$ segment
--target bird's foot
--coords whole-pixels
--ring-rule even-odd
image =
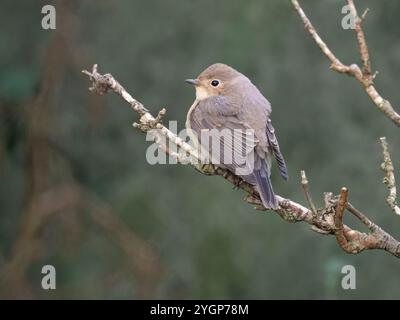
[[[232,182],[234,186],[233,185],[233,190],[236,190],[241,189],[241,186],[244,181],[242,179],[238,178],[239,179],[234,179]]]
[[[200,164],[195,166],[196,170],[197,170],[201,173],[207,175],[215,175],[215,168],[213,164]]]
[[[254,205],[254,209],[258,210],[259,211],[265,211],[268,209],[266,208],[265,208],[260,198],[250,194],[243,199],[247,202],[253,205]]]

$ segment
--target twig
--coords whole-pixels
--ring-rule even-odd
[[[275,211],[284,221],[295,222],[303,221],[311,225],[314,231],[325,234],[337,234],[338,230],[351,246],[352,247],[341,247],[347,252],[358,253],[366,249],[382,249],[400,258],[400,242],[395,239],[382,229],[372,223],[361,213],[352,207],[353,214],[363,222],[375,226],[368,235],[344,225],[342,221],[344,209],[350,205],[347,202],[347,191],[339,199],[339,201],[332,198],[329,193],[325,193],[325,200],[326,208],[318,210],[314,210],[320,214],[315,215],[313,211],[296,202],[277,195],[279,206]],[[161,135],[174,144],[183,148],[195,161],[182,164],[190,164],[204,174],[215,175],[221,176],[232,184],[248,193],[250,196],[245,198],[249,203],[259,205],[262,203],[257,201],[260,197],[256,187],[248,183],[228,170],[210,164],[202,165],[202,160],[198,152],[166,128],[160,123],[156,124],[157,131],[156,136]],[[118,94],[131,105],[131,97],[110,75],[106,76],[99,75],[95,67],[92,72],[84,71],[90,78],[94,82],[92,88],[102,88],[101,93],[108,90],[107,86],[114,86],[113,91]],[[141,116],[140,121],[142,125],[141,130],[145,132],[151,132],[155,118],[147,111],[143,114],[138,111]],[[169,149],[162,148],[164,151]],[[136,103],[142,106],[138,101]]]
[[[318,215],[317,210],[315,205],[312,200],[311,194],[309,193],[308,186],[308,182],[305,171],[303,170],[302,169],[300,173],[301,175],[301,182],[304,192],[306,199],[315,217],[316,216]]]
[[[367,18],[366,17],[370,10],[369,8],[366,8],[361,17],[362,22],[363,21]]]
[[[369,229],[373,232],[375,232],[377,226],[368,218],[360,211],[353,206],[353,205],[348,202],[347,203],[347,210],[351,213],[358,219]]]
[[[131,108],[142,116],[148,113],[148,110],[139,102],[132,97],[114,78],[111,74],[106,74],[102,75],[97,72],[98,65],[96,64],[92,67],[92,72],[85,70],[81,72],[88,75],[92,81],[92,87],[89,88],[90,91],[98,94],[99,95],[103,95],[107,93],[109,89],[113,90],[117,94],[122,96],[124,100],[130,104]]]
[[[382,146],[383,152],[383,162],[381,165],[382,170],[386,173],[386,175],[383,180],[383,182],[387,187],[389,191],[389,194],[386,201],[389,206],[395,214],[400,215],[400,208],[397,204],[397,194],[396,183],[394,173],[394,169],[393,165],[388,148],[388,144],[385,137],[381,137],[380,140]]]
[[[361,60],[363,64],[363,74],[366,81],[372,83],[371,74],[371,65],[369,56],[369,52],[364,32],[361,25],[365,18],[369,10],[365,11],[361,19],[359,16],[353,0],[346,0],[349,6],[355,20],[355,30],[357,38]]]
[[[362,27],[362,23],[367,13],[363,14],[362,18],[359,17],[355,6],[353,0],[346,0],[355,18],[355,30],[357,38],[361,60],[363,64],[363,70],[356,64],[346,65],[341,62],[329,48],[325,42],[321,38],[301,7],[297,0],[291,0],[293,6],[304,23],[305,28],[320,48],[324,55],[328,58],[331,63],[330,68],[340,73],[345,73],[352,76],[357,79],[378,109],[386,115],[395,125],[400,127],[400,114],[396,112],[390,102],[382,97],[378,92],[373,84],[373,80],[376,75],[376,72],[372,77],[371,72],[371,67],[368,48],[364,33]]]
[[[111,74],[106,74],[102,75],[98,73],[98,67],[96,63],[93,67],[91,72],[84,70],[81,72],[89,76],[89,77],[92,82],[92,86],[88,89],[92,92],[102,95],[106,94],[109,89],[111,89],[125,100],[133,110],[137,112],[141,117],[139,123],[135,123],[132,125],[144,132],[149,132],[151,129],[154,137],[159,137],[159,141],[162,141],[163,137],[176,145],[195,159],[200,158],[196,150],[195,150],[188,144],[174,134],[160,123],[161,118],[165,115],[166,111],[165,108],[161,110],[156,118],[152,116],[146,108],[138,101],[131,96],[114,78]]]
[[[337,203],[336,210],[334,217],[335,228],[336,228],[335,232],[335,236],[340,247],[344,250],[349,253],[355,253],[345,235],[344,231],[343,218],[345,209],[346,210],[348,199],[348,189],[344,187],[340,190],[339,198]]]

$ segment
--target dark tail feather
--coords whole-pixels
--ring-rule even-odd
[[[274,150],[274,155],[278,165],[279,169],[281,175],[284,180],[288,180],[288,173],[284,158],[283,157],[279,149],[278,150]]]
[[[269,121],[268,119],[266,129],[267,137],[269,141],[271,148],[272,146],[273,153],[278,164],[279,169],[281,175],[284,180],[288,180],[288,173],[284,158],[280,150],[279,145],[277,139],[275,135],[275,131],[270,120]]]
[[[254,170],[253,174],[255,178],[258,190],[260,194],[261,199],[265,207],[274,209],[278,208],[278,202],[273,191],[272,186],[268,172],[266,170],[265,166],[261,166],[260,170]]]

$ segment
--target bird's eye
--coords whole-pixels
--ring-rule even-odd
[[[220,83],[219,80],[213,80],[212,79],[211,84],[213,87],[217,87]]]

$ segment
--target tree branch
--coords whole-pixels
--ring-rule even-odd
[[[397,194],[395,178],[394,173],[394,169],[393,165],[388,148],[388,144],[385,137],[381,137],[380,140],[382,146],[384,159],[381,165],[382,170],[386,173],[386,177],[383,179],[383,183],[386,185],[389,190],[389,194],[386,200],[389,206],[394,212],[395,214],[400,215],[400,208],[397,204]]]
[[[357,79],[357,80],[362,86],[377,108],[387,116],[396,126],[400,127],[400,114],[396,112],[390,102],[382,97],[375,88],[373,81],[376,74],[372,76],[371,69],[371,65],[369,56],[369,52],[365,36],[362,28],[362,24],[368,11],[367,9],[361,17],[359,17],[353,0],[346,0],[354,18],[354,24],[361,59],[363,66],[363,70],[356,64],[346,65],[341,62],[334,54],[327,45],[321,38],[308,18],[297,0],[291,0],[293,6],[302,20],[305,28],[320,48],[323,53],[331,63],[330,68],[340,73],[345,73]]]
[[[358,253],[366,249],[382,249],[400,258],[400,242],[366,218],[361,212],[350,205],[347,201],[347,188],[345,194],[342,188],[341,197],[333,198],[331,193],[325,193],[325,207],[318,210],[314,208],[311,210],[296,202],[277,195],[279,208],[275,210],[285,221],[294,222],[304,221],[310,225],[314,231],[324,234],[332,234],[346,243],[351,245],[351,251],[349,246],[340,245],[347,253]],[[209,164],[203,164],[202,159],[197,151],[190,145],[174,134],[160,123],[158,117],[153,117],[145,107],[131,96],[110,74],[102,75],[98,73],[96,64],[91,72],[84,70],[84,74],[88,75],[92,82],[90,90],[102,95],[111,89],[125,100],[140,116],[140,122],[135,126],[144,132],[149,132],[161,149],[182,164],[190,164],[203,174],[221,176],[240,189],[244,190],[248,195],[245,199],[248,203],[256,204],[257,209],[268,210],[263,207],[256,187],[248,183],[228,170]],[[363,223],[370,227],[370,233],[366,234],[351,228],[343,224],[343,213],[346,208]],[[165,143],[160,144],[165,139],[181,150],[172,153]],[[188,155],[190,162],[186,158],[181,155]]]
[[[343,187],[340,192],[339,197],[336,208],[334,219],[335,226],[336,228],[335,232],[335,236],[340,247],[345,251],[349,253],[358,253],[358,249],[357,246],[353,246],[353,242],[348,240],[345,233],[344,229],[343,220],[344,213],[347,207],[348,203],[348,188]]]

